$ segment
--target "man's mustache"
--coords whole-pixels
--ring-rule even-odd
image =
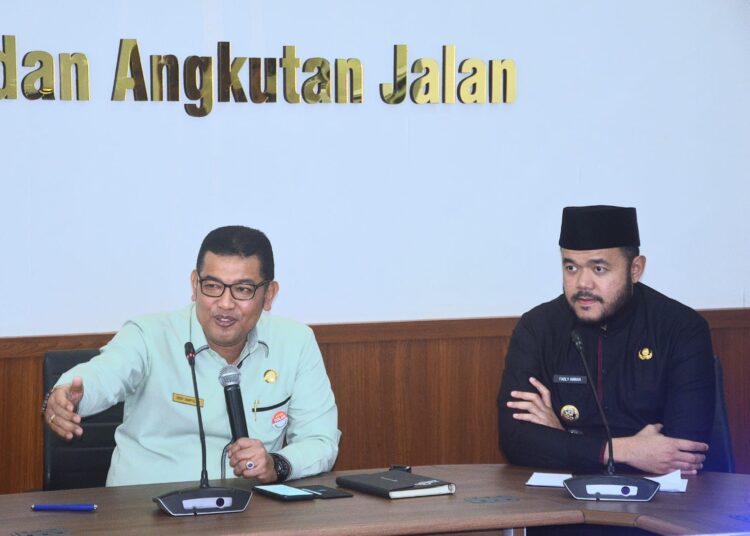
[[[604,302],[603,298],[597,295],[590,292],[583,291],[579,291],[572,296],[572,301],[577,301],[580,299],[592,299],[601,303]]]

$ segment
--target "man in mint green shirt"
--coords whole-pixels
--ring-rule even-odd
[[[124,419],[115,434],[116,444],[106,485],[121,485],[195,480],[199,476],[201,457],[191,373],[185,355],[185,343],[191,341],[196,350],[195,368],[206,436],[208,472],[213,479],[220,475],[223,448],[232,441],[223,389],[218,380],[220,370],[230,363],[240,368],[242,393],[249,435],[228,446],[228,465],[235,475],[274,483],[331,470],[338,452],[337,408],[318,346],[310,327],[288,320],[261,314],[270,309],[280,286],[275,280],[272,246],[263,232],[240,226],[218,228],[207,235],[200,248],[196,267],[191,276],[193,304],[180,311],[147,316],[129,321],[95,358],[64,373],[48,398],[44,417],[53,432],[68,440],[83,433],[79,420],[124,400]]]

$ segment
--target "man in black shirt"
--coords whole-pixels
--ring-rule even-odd
[[[663,474],[679,468],[683,474],[694,474],[702,468],[714,412],[714,359],[707,322],[693,310],[640,283],[647,259],[639,254],[640,243],[635,208],[592,206],[564,208],[560,240],[564,294],[523,314],[512,335],[498,399],[500,446],[512,464],[585,472],[599,471],[609,455],[605,432],[588,381],[593,383],[612,430],[614,461],[650,473]],[[571,339],[573,329],[581,336],[592,378],[586,376],[581,357]]]

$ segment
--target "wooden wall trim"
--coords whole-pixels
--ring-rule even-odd
[[[35,336],[8,338],[0,338],[0,359],[36,358],[43,356],[46,351],[63,349],[96,348],[103,346],[113,337],[115,333],[101,333],[97,334],[80,334]]]
[[[719,309],[699,310],[699,312],[708,322],[712,330],[725,329],[733,329],[737,328],[741,329],[750,328],[750,308],[739,308],[735,309]]]
[[[320,344],[332,343],[418,340],[503,337],[510,335],[519,318],[499,318],[482,318],[385,322],[316,325],[312,327]]]
[[[320,344],[417,340],[502,337],[511,335],[518,318],[473,318],[465,319],[435,320],[311,325]],[[86,334],[54,335],[0,338],[0,358],[26,358],[38,356],[49,350],[76,348],[102,347],[113,337],[115,333],[93,333]]]
[[[327,344],[444,339],[509,337],[520,317],[493,317],[483,318],[357,323],[325,324],[311,325],[320,344]],[[48,350],[99,347],[104,345],[113,337],[115,333],[90,333],[86,334],[52,335],[17,337],[0,337],[0,359],[37,357]],[[712,330],[723,329],[750,329],[750,307],[741,309],[716,309],[699,311],[708,321]]]

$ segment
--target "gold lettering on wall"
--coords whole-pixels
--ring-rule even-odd
[[[303,72],[308,73],[317,73],[305,80],[302,86],[302,95],[305,102],[309,104],[320,103],[331,103],[330,92],[330,65],[328,61],[322,58],[311,58],[306,60],[303,66]]]
[[[436,103],[440,103],[440,78],[439,74],[440,68],[436,60],[428,58],[423,58],[415,61],[412,66],[412,73],[426,73],[415,80],[411,85],[410,94],[412,101],[417,104]]]
[[[511,103],[515,101],[516,97],[516,65],[514,61],[509,59],[503,60],[490,60],[490,103]]]
[[[217,83],[218,87],[217,96],[219,102],[228,102],[230,93],[236,102],[247,102],[247,98],[243,87],[239,77],[239,73],[248,58],[242,57],[235,58],[230,61],[230,42],[220,42],[218,45],[218,61],[217,70],[218,78]]]
[[[17,76],[16,53],[16,45],[15,36],[9,35],[2,35],[2,50],[0,50],[0,65],[4,73],[4,78],[2,86],[0,86],[0,99],[17,99]]]
[[[393,83],[380,83],[380,90],[381,99],[388,104],[399,104],[403,102],[406,97],[408,45],[394,45]]]
[[[72,53],[74,54],[59,53],[60,75],[60,99],[67,101],[72,100],[73,90],[73,69],[75,66],[75,78],[76,100],[88,101],[90,98],[89,66],[87,57],[81,53]]]
[[[51,53],[44,51],[30,51],[23,56],[22,67],[34,68],[24,76],[21,85],[22,95],[29,100],[55,100],[55,68],[54,59]],[[90,100],[89,66],[87,58],[83,53],[59,53],[60,88],[60,98],[67,101],[72,100],[75,88],[76,100]],[[0,99],[16,99],[18,91],[17,49],[15,36],[9,35],[3,35],[0,53],[0,67],[5,76],[0,89]],[[73,68],[77,74],[73,78]]]
[[[475,58],[464,59],[459,65],[458,73],[467,75],[456,85],[456,45],[443,45],[442,50],[442,71],[437,61],[431,58],[418,58],[411,64],[411,73],[422,75],[411,81],[409,93],[412,101],[418,104],[455,103],[457,94],[458,101],[465,104],[481,104],[487,102],[487,94],[489,89],[491,103],[507,103],[514,102],[516,97],[516,67],[512,60],[491,60],[489,80],[487,74],[487,65],[483,60]],[[408,46],[397,44],[394,48],[393,82],[380,84],[381,99],[388,104],[400,104],[404,99],[408,82]]]
[[[300,59],[296,57],[296,46],[283,46],[283,56],[280,60],[280,65],[283,71],[284,87],[284,97],[287,102],[292,103],[300,103],[300,96],[297,92],[296,88],[297,84],[297,70],[300,65]]]
[[[189,99],[199,101],[199,104],[185,104],[184,108],[189,115],[195,117],[203,117],[207,115],[211,112],[213,103],[213,73],[212,66],[213,62],[211,57],[190,56],[185,61],[184,71],[185,89],[185,94]]]
[[[32,100],[41,98],[45,100],[55,100],[54,89],[55,85],[54,62],[52,55],[47,52],[41,51],[31,51],[26,54],[23,59],[23,67],[34,67],[38,65],[36,69],[27,74],[23,79],[22,84],[22,93],[27,99]]]
[[[352,103],[362,103],[364,98],[363,82],[364,78],[363,67],[361,61],[355,58],[350,58],[346,59],[336,59],[335,65],[336,75],[336,103],[347,103],[347,89],[348,91],[348,101]]]
[[[179,81],[179,62],[175,55],[150,55],[151,73],[151,101],[163,101],[164,75],[166,71],[167,101],[179,101],[180,90]]]
[[[449,104],[454,104],[456,99],[455,90],[456,52],[455,45],[444,45],[443,50],[443,102]]]
[[[459,69],[459,73],[471,73],[461,81],[458,86],[458,97],[459,101],[466,104],[471,103],[486,103],[486,66],[482,60],[469,58],[461,62]]]
[[[215,55],[190,55],[181,63],[177,55],[166,53],[149,55],[148,70],[144,72],[138,40],[124,37],[119,42],[111,100],[149,101],[181,101],[181,85],[185,96],[184,111],[192,117],[205,117],[212,112],[214,103],[277,103],[280,82],[284,101],[291,104],[346,103],[359,104],[364,102],[364,66],[360,59],[351,57],[331,59],[315,56],[301,59],[294,45],[283,45],[281,57],[257,57],[233,56],[231,42],[218,41]],[[408,96],[416,104],[453,104],[514,103],[517,97],[517,68],[513,59],[492,59],[488,61],[470,57],[457,62],[457,47],[453,44],[442,45],[441,58],[421,57],[410,62],[408,45],[396,43],[393,47],[393,63],[390,81],[379,84],[381,100],[388,104],[402,104]],[[19,73],[17,36],[2,35],[0,51],[0,100],[18,99],[18,88],[27,100],[73,100],[91,100],[91,74],[88,59],[84,53],[59,53],[59,88],[56,84],[55,56],[47,51],[33,50],[24,54],[20,65],[27,71]],[[299,71],[311,75],[298,81]]]
[[[134,39],[121,39],[119,48],[114,85],[112,95],[112,101],[123,101],[128,90],[133,91],[133,97],[135,101],[143,101],[147,100],[147,94],[137,41]]]
[[[250,97],[253,103],[275,103],[277,98],[276,65],[276,58],[266,58],[264,61],[264,89],[261,85],[261,58],[249,58]]]

